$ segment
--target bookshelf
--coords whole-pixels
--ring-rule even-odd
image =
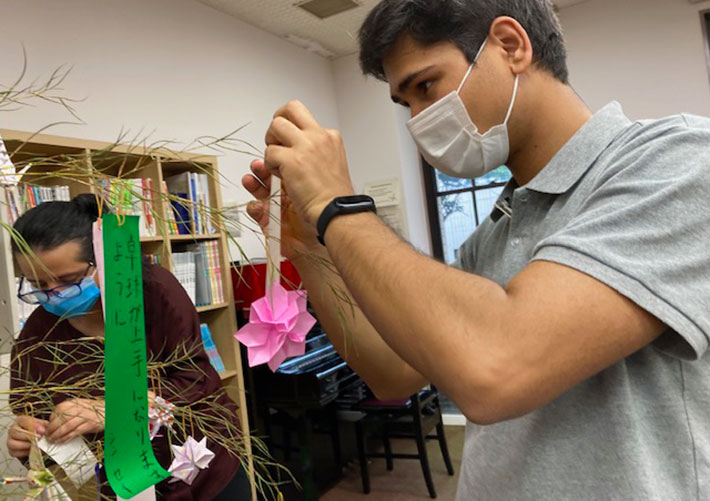
[[[155,213],[165,215],[170,208],[160,190],[165,178],[189,172],[206,173],[210,204],[213,210],[221,211],[222,205],[217,160],[214,156],[174,152],[131,146],[118,146],[100,142],[0,129],[0,134],[15,164],[37,158],[50,159],[45,162],[33,164],[22,179],[36,186],[68,186],[71,197],[84,193],[96,193],[99,188],[91,179],[106,178],[150,179],[153,187],[152,205]],[[216,233],[189,235],[170,234],[167,218],[156,218],[157,235],[141,237],[141,253],[159,256],[160,265],[174,272],[173,254],[191,245],[203,242],[215,243],[217,264],[221,270],[219,303],[196,307],[201,322],[208,325],[225,369],[220,375],[226,390],[238,407],[239,418],[245,434],[249,433],[249,427],[239,346],[233,336],[237,329],[226,234],[214,223]],[[0,352],[9,352],[12,336],[17,334],[19,323],[15,279],[8,232],[0,228]],[[5,198],[0,197],[0,211],[3,222],[10,223]],[[250,471],[253,471],[250,445],[248,449]]]

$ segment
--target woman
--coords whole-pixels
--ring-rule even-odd
[[[86,435],[90,443],[101,440],[104,426],[103,411],[103,350],[104,322],[92,243],[92,223],[98,219],[98,206],[94,195],[81,195],[69,202],[49,202],[30,210],[16,221],[14,228],[34,253],[31,259],[15,245],[12,253],[22,277],[20,299],[41,305],[29,318],[13,348],[11,388],[11,404],[17,419],[8,434],[7,446],[11,455],[22,459],[29,455],[31,434],[44,436],[52,443],[63,443],[77,436]],[[148,359],[163,366],[159,377],[151,378],[149,397],[159,396],[179,407],[199,403],[191,407],[196,415],[206,416],[215,432],[227,433],[226,419],[237,426],[235,405],[221,390],[220,378],[211,365],[202,345],[198,315],[186,292],[170,272],[158,266],[144,265],[143,273],[146,336]],[[238,458],[209,438],[206,446],[216,455],[207,468],[201,471],[191,484],[163,481],[156,488],[165,500],[251,500],[249,483]],[[156,458],[166,469],[170,466],[171,458],[167,435],[171,433],[164,428],[153,441]],[[203,437],[193,423],[186,424],[197,441]],[[172,444],[183,443],[185,436],[172,436]]]

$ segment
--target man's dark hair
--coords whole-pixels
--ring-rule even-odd
[[[533,60],[539,67],[548,71],[561,82],[568,84],[568,70],[566,60],[566,51],[561,27],[550,0],[382,0],[369,14],[359,32],[361,68],[366,75],[371,75],[381,80],[386,80],[383,67],[383,60],[400,37],[406,34],[425,46],[444,41],[450,41],[460,48],[471,63],[488,33],[492,22],[499,16],[509,16],[517,20],[527,32],[533,48]]]
[[[45,202],[23,214],[14,224],[14,229],[29,247],[35,251],[45,251],[54,249],[68,242],[77,242],[81,247],[81,259],[86,262],[94,261],[92,237],[92,223],[98,219],[99,209],[96,197],[90,194],[83,194],[76,197],[71,202]],[[17,255],[23,253],[13,238],[13,253]]]

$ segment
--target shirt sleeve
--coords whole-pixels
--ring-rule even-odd
[[[710,201],[710,130],[679,126],[659,133],[657,137],[640,145],[630,144],[613,165],[596,180],[595,188],[575,217],[564,228],[540,242],[533,252],[533,259],[555,262],[578,270],[608,285],[665,323],[670,329],[654,343],[658,349],[681,359],[696,360],[706,352],[710,335]]]

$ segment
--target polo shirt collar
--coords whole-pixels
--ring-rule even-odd
[[[612,102],[604,107],[592,116],[558,152],[541,172],[524,187],[529,190],[549,194],[554,194],[558,195],[566,192],[575,185],[594,163],[619,133],[632,123],[624,114],[619,102]]]

